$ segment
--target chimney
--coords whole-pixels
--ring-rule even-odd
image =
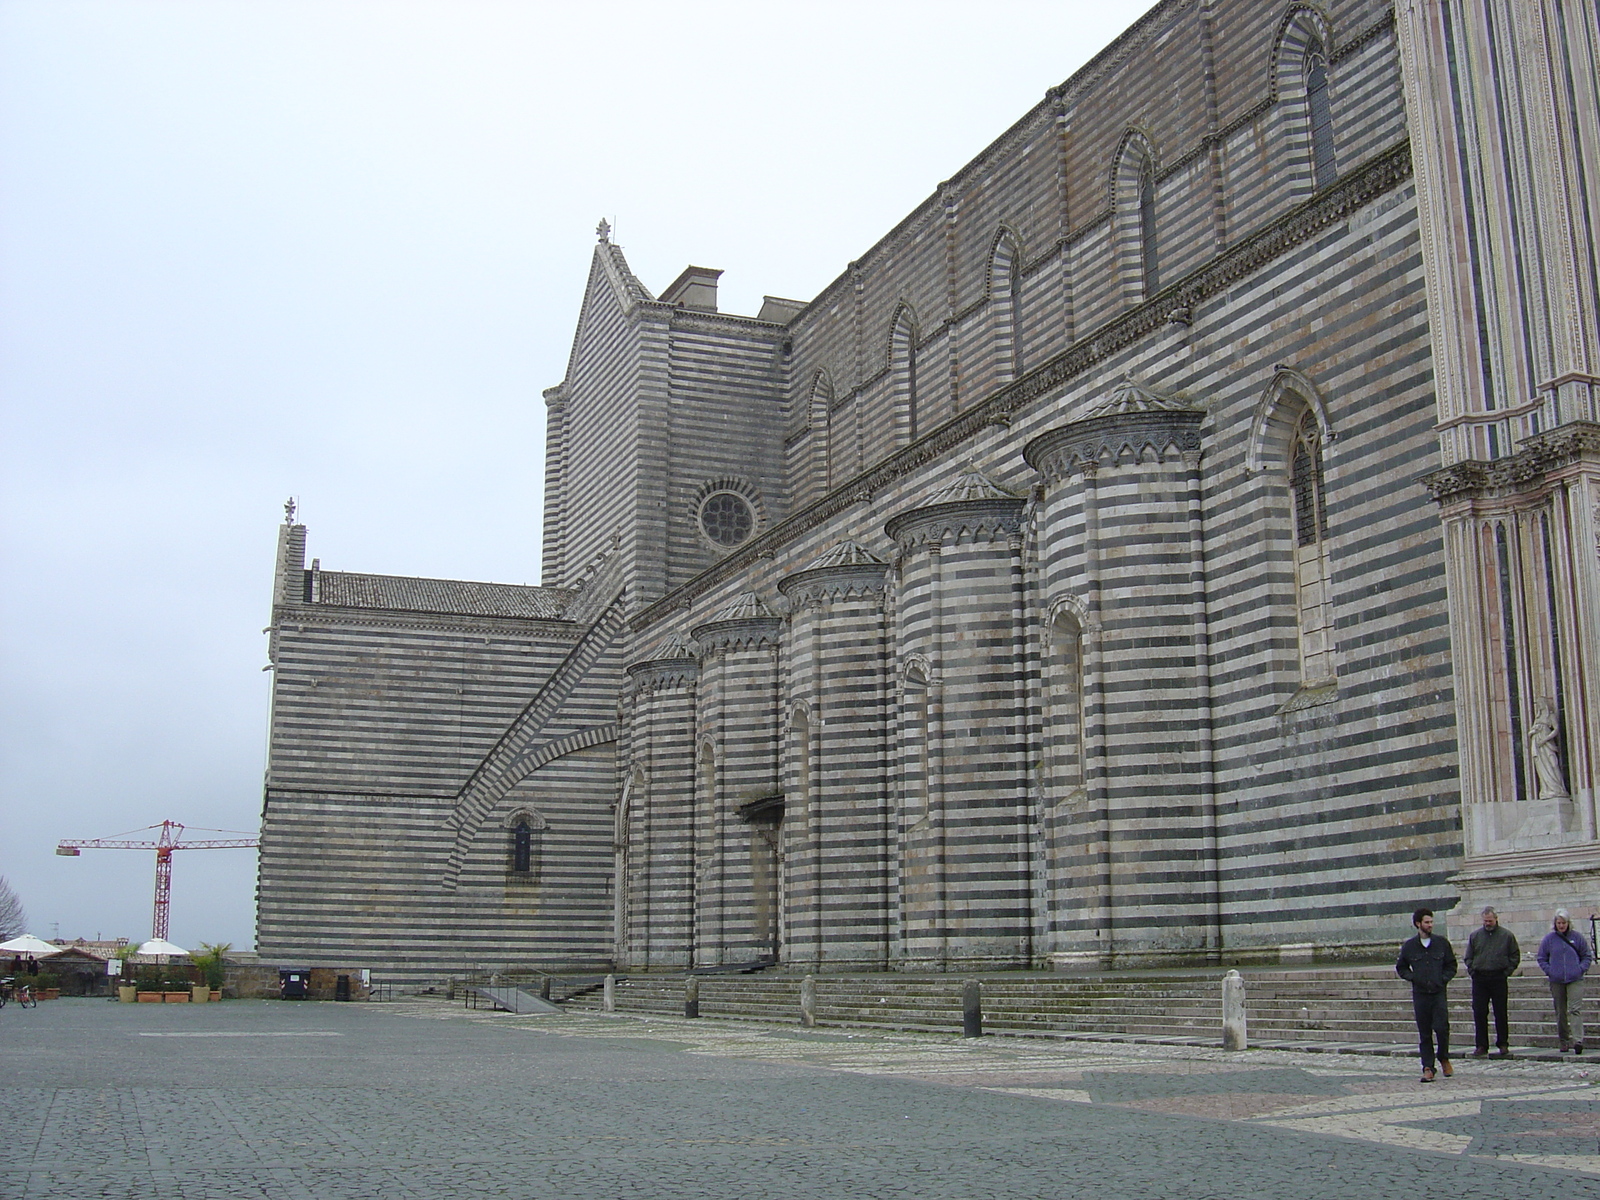
[[[661,301],[695,311],[717,313],[717,285],[723,270],[689,266],[680,275],[659,297]]]

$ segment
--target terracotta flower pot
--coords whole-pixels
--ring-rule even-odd
[[[120,985],[117,990],[119,1001],[125,1003],[136,1003],[139,998],[139,993],[136,986],[128,985]]]
[[[40,989],[36,994],[37,999],[42,1000],[51,1000],[58,999],[60,995],[60,988]]]
[[[210,989],[209,1002],[220,1002],[222,998],[221,989]]]
[[[159,992],[146,992],[142,991],[137,993],[137,1003],[162,1003],[164,1000],[164,994]]]
[[[163,993],[165,1002],[170,1003],[187,1003],[191,1001],[191,996],[189,992],[178,992],[175,991]]]
[[[195,1003],[205,1003],[209,1001],[210,997],[210,988],[206,985],[195,985],[190,988],[191,1001]]]

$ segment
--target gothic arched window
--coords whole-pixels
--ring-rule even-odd
[[[915,316],[908,304],[903,303],[897,308],[891,332],[888,363],[894,423],[895,446],[902,446],[916,439],[917,433],[917,400],[916,350],[917,332]]]
[[[1153,164],[1147,160],[1142,164],[1138,185],[1138,208],[1140,244],[1140,261],[1144,293],[1146,298],[1155,294],[1160,288],[1158,259],[1155,178]]]
[[[1327,57],[1320,41],[1314,40],[1307,45],[1303,61],[1303,77],[1311,145],[1314,183],[1317,188],[1327,187],[1337,176],[1335,158],[1332,114],[1328,92],[1328,70]]]
[[[989,300],[991,310],[997,383],[1006,383],[1020,375],[1023,369],[1020,321],[1021,311],[1020,301],[1021,269],[1020,255],[1015,238],[1007,231],[1003,231],[996,241],[991,258]]]
[[[1112,175],[1113,249],[1124,304],[1135,305],[1151,297],[1160,289],[1157,167],[1155,154],[1149,140],[1139,131],[1130,129],[1118,151]]]
[[[1084,786],[1084,700],[1083,637],[1080,622],[1071,612],[1063,611],[1052,621],[1046,674],[1048,727],[1046,732],[1050,794],[1056,802],[1067,799]]]
[[[909,829],[921,823],[928,815],[928,794],[929,774],[928,683],[926,669],[921,663],[915,663],[906,670],[902,691],[901,773],[902,785],[902,828]]]
[[[536,878],[539,870],[541,839],[548,822],[537,812],[522,810],[513,814],[507,825],[507,868],[511,876],[519,881],[530,882]]]
[[[1332,680],[1334,673],[1332,645],[1332,620],[1326,547],[1327,520],[1320,431],[1312,411],[1305,410],[1294,427],[1289,456],[1289,488],[1292,500],[1302,687]]]

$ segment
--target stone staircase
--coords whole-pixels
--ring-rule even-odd
[[[1221,969],[1171,972],[1124,972],[1086,975],[1020,971],[981,975],[986,1033],[1200,1045],[1221,1044]],[[1249,1035],[1253,1047],[1413,1055],[1417,1043],[1408,987],[1387,965],[1245,970]],[[945,1032],[960,1031],[962,975],[879,974],[817,975],[817,1025]],[[707,975],[698,979],[701,1017],[798,1024],[801,974],[776,971],[762,975]],[[1511,1042],[1514,1054],[1555,1057],[1557,1049],[1549,994],[1538,973],[1514,977],[1510,989]],[[684,976],[651,974],[619,978],[616,990],[617,1011],[682,1016]],[[1472,1052],[1470,984],[1461,978],[1451,986],[1452,1047],[1460,1057]],[[565,1006],[569,1011],[600,1011],[602,999],[597,991],[572,998]]]

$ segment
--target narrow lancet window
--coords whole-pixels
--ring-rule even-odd
[[[527,818],[520,818],[512,828],[512,871],[518,874],[528,874],[532,868],[532,849],[533,831]]]
[[[1306,411],[1299,420],[1293,438],[1290,463],[1290,485],[1293,507],[1302,686],[1310,686],[1330,682],[1334,678],[1331,609],[1325,540],[1327,525],[1320,433],[1312,412]]]
[[[1147,298],[1155,294],[1160,288],[1158,257],[1156,211],[1156,188],[1153,164],[1147,159],[1142,165],[1139,178],[1138,204],[1140,249],[1144,294]]]
[[[1314,183],[1317,188],[1327,187],[1337,176],[1334,146],[1333,123],[1328,91],[1327,59],[1320,42],[1313,41],[1306,49],[1303,71],[1312,154]]]

